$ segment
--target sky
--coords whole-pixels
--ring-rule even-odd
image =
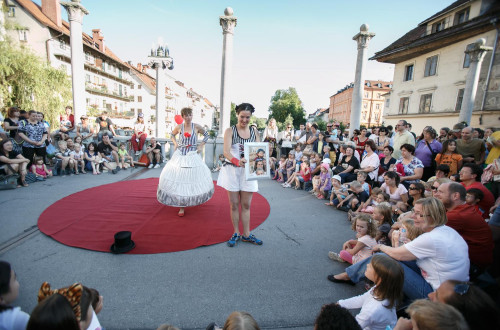
[[[368,57],[383,49],[427,18],[451,4],[453,0],[421,0],[417,1],[401,0],[358,1],[332,0],[255,0],[251,1],[191,0],[81,0],[82,5],[91,13],[83,18],[83,31],[91,35],[93,29],[101,29],[106,44],[121,60],[146,64],[152,46],[160,37],[168,45],[175,67],[169,74],[204,96],[216,105],[220,105],[220,91],[223,37],[219,19],[227,6],[232,7],[238,20],[234,36],[232,79],[230,100],[235,103],[249,102],[255,106],[257,117],[267,117],[271,98],[278,89],[295,87],[307,113],[329,106],[329,97],[354,80],[357,51],[357,44],[351,38],[358,33],[361,25],[365,22],[376,35],[371,41],[367,50]],[[394,65],[368,61],[364,79],[392,81]],[[63,8],[63,19],[67,20],[67,14]]]

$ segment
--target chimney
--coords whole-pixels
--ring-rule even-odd
[[[59,27],[62,27],[61,9],[60,0],[43,0],[41,1],[42,7],[42,13],[44,14]]]
[[[93,29],[92,32],[92,38],[93,42],[99,46],[99,50],[104,53],[105,51],[104,37],[102,35],[100,29]]]
[[[141,63],[137,63],[137,70],[141,72],[143,72],[142,64]]]

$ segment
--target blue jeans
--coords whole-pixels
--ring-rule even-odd
[[[434,291],[432,287],[421,275],[420,270],[415,261],[398,261],[404,270],[404,284],[403,289],[404,295],[413,301],[413,300],[426,298],[429,293]],[[365,278],[365,273],[367,264],[370,263],[372,257],[363,260],[346,268],[345,270],[351,280],[355,283],[357,283]]]
[[[500,225],[500,206],[496,208],[489,222],[489,224],[495,226],[499,227]]]
[[[353,173],[354,172],[351,172],[347,173],[343,173],[338,175],[341,177],[341,183],[346,183],[351,182],[357,179],[357,174]]]

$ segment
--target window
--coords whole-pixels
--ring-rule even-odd
[[[363,103],[363,108],[366,109],[367,109],[367,103]]]
[[[138,85],[138,89],[142,89],[142,85]]]
[[[105,63],[103,60],[102,65],[101,69],[102,67],[102,71],[105,71],[105,68],[106,62]]]
[[[142,96],[138,96],[137,99],[138,102],[142,102]]]
[[[413,80],[413,74],[414,66],[412,63],[411,65],[407,65],[405,68],[404,77],[404,81],[409,81]]]
[[[385,101],[385,107],[387,107],[388,108],[390,104],[390,100],[388,97]]]
[[[106,108],[106,100],[103,100],[103,108]]]
[[[85,52],[85,61],[90,62],[92,62],[92,57],[90,53],[89,52]]]
[[[13,6],[9,6],[8,11],[8,17],[15,17],[15,7]]]
[[[378,110],[380,109],[380,104],[376,104],[375,108]]]
[[[378,121],[379,119],[379,113],[375,113],[375,121]]]
[[[470,7],[467,8],[462,10],[456,13],[454,19],[454,25],[457,25],[462,23],[468,21],[469,17],[469,15]]]
[[[66,48],[66,44],[63,39],[60,39],[59,41],[60,49],[61,49],[65,50]]]
[[[18,30],[19,36],[19,41],[27,42],[28,41],[27,38],[27,33],[28,33],[26,29],[22,29],[24,30]]]
[[[470,54],[466,53],[474,47],[474,43],[473,43],[466,45],[466,51],[464,55],[463,69],[464,68],[469,68],[470,66]]]
[[[441,31],[445,28],[445,20],[443,20],[438,22],[437,22],[432,25],[432,28],[431,33],[435,33]]]
[[[369,93],[367,92],[365,92],[365,98],[369,98]]]
[[[366,120],[366,112],[363,112],[362,115],[363,120]]]
[[[419,113],[429,113],[431,109],[432,94],[423,94],[422,96],[421,94],[419,109]]]
[[[406,114],[408,113],[409,97],[402,97],[401,99],[400,97],[399,114]]]
[[[456,111],[460,111],[462,106],[463,98],[464,94],[464,90],[463,88],[458,90],[457,99],[455,110]]]
[[[436,75],[437,64],[438,60],[438,55],[436,55],[426,59],[426,62],[424,76],[426,77]]]
[[[88,83],[90,83],[91,79],[89,74],[86,74],[85,77],[85,81]]]

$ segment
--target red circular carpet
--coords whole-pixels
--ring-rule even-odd
[[[185,217],[177,217],[178,208],[170,207],[159,203],[156,198],[158,178],[145,179],[119,182],[88,189],[63,198],[46,209],[38,220],[39,229],[45,234],[66,245],[91,250],[109,252],[116,232],[126,230],[132,232],[132,239],[136,245],[130,254],[147,254],[180,251],[227,241],[233,232],[229,211],[229,203],[226,191],[216,185],[214,195],[207,203],[194,207],[186,208]],[[269,202],[261,195],[254,193],[251,208],[251,229],[258,227],[268,216],[270,212]]]

